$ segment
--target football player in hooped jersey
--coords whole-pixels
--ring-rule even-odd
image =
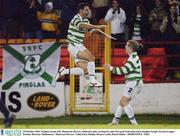
[[[97,80],[95,78],[95,58],[93,54],[85,47],[84,47],[83,43],[84,35],[85,31],[95,29],[104,29],[105,26],[101,25],[94,25],[90,24],[88,19],[87,18],[88,15],[90,10],[89,7],[90,6],[86,3],[80,3],[78,6],[78,14],[74,16],[69,25],[68,33],[67,37],[68,45],[68,50],[71,56],[74,58],[76,66],[75,68],[67,69],[63,67],[60,68],[56,77],[56,79],[66,74],[79,75],[88,75],[89,77],[89,85],[92,86],[97,87],[101,87],[102,85],[102,83],[97,82]]]
[[[117,108],[114,115],[112,122],[110,123],[111,125],[118,124],[120,118],[123,113],[123,109],[127,115],[130,120],[131,124],[136,125],[137,125],[137,122],[134,113],[133,109],[129,102],[142,90],[143,86],[142,71],[141,62],[138,55],[137,54],[143,47],[143,45],[134,40],[130,40],[128,41],[127,42],[125,47],[126,51],[126,52],[129,56],[129,57],[125,65],[121,67],[114,67],[109,64],[105,64],[104,67],[105,68],[109,70],[114,74],[121,75],[125,75],[125,85],[123,95]]]

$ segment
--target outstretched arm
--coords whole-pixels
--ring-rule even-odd
[[[122,75],[127,74],[133,71],[133,69],[134,71],[136,67],[135,66],[131,61],[127,61],[127,62],[124,66],[120,67],[113,67],[109,64],[104,64],[103,66],[104,68],[109,70],[113,72],[112,73],[119,75]]]
[[[89,30],[96,29],[104,29],[105,27],[105,25],[94,25],[87,23],[81,23],[79,26],[80,29],[85,29]]]

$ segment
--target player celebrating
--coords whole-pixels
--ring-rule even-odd
[[[124,110],[130,120],[131,124],[136,125],[137,125],[137,121],[136,121],[133,109],[129,102],[133,98],[141,91],[143,86],[142,73],[141,62],[137,54],[143,47],[143,45],[134,40],[130,40],[128,41],[127,42],[125,47],[126,51],[126,52],[129,56],[129,57],[125,65],[121,67],[112,67],[111,65],[107,64],[104,65],[104,69],[105,68],[111,71],[112,71],[113,74],[124,75],[125,75],[126,83],[124,89],[123,95],[117,108],[115,112],[114,117],[111,123],[110,123],[111,125],[118,124],[120,118],[123,113],[123,109]]]
[[[7,128],[11,127],[12,124],[15,118],[15,115],[10,113],[9,111],[4,104],[1,98],[0,99],[0,110],[3,114],[5,118],[4,121],[5,128]]]
[[[84,47],[83,43],[84,35],[85,31],[95,29],[100,29],[105,27],[101,25],[99,26],[90,24],[88,19],[87,18],[88,15],[90,10],[89,7],[90,6],[86,3],[80,3],[78,6],[78,14],[74,16],[69,25],[68,33],[67,37],[68,45],[68,50],[70,54],[75,60],[76,67],[75,68],[67,69],[63,67],[60,68],[56,77],[56,79],[66,74],[79,75],[83,75],[87,74],[89,77],[89,81],[90,79],[89,85],[92,86],[99,87],[103,85],[95,80],[95,58],[93,54],[86,48]]]

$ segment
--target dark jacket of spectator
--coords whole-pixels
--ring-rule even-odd
[[[168,16],[164,17],[164,18],[161,24],[160,29],[161,33],[162,33],[164,38],[162,39],[167,40],[179,40],[180,36],[179,38],[180,34],[180,16],[177,16],[176,9],[176,7],[174,6],[170,6],[170,7],[169,11],[170,9]]]
[[[37,31],[41,29],[40,22],[37,18],[37,13],[38,9],[40,6],[39,4],[39,7],[37,2],[35,3],[33,4],[35,5],[31,5],[31,1],[33,0],[26,0],[24,4],[24,9],[22,21],[23,29],[25,33],[28,32],[33,32]]]
[[[150,14],[149,15],[149,22],[151,26],[150,33],[150,39],[153,40],[162,40],[162,36],[160,32],[160,26],[163,19],[167,14],[167,13],[164,8],[160,0],[156,0],[155,4],[156,2],[156,4],[154,9],[152,9]]]
[[[147,13],[144,8],[143,5],[139,5],[141,4],[137,5],[136,9],[137,7],[137,9],[129,24],[129,39],[132,39],[132,37],[134,33],[135,29],[137,29],[135,30],[139,29],[139,33],[141,38],[143,38],[140,40],[145,39],[146,39],[148,35],[149,31],[148,22],[148,17]],[[140,28],[136,28],[137,27],[138,27]]]
[[[7,38],[9,35],[9,38],[16,38],[20,37],[20,25],[22,17],[22,12],[23,14],[22,8],[23,4],[23,0],[1,0],[0,11],[1,25],[1,29],[3,34],[3,38]]]
[[[76,9],[78,4],[78,0],[61,0],[62,7],[61,12],[61,19],[63,24],[62,25],[60,28],[62,30],[60,30],[62,33],[62,37],[66,37],[68,33],[67,31],[69,26],[69,23],[76,13]]]
[[[136,0],[122,0],[120,1],[122,6],[122,7],[125,11],[126,15],[126,24],[129,25],[131,21],[132,21],[135,14],[136,8],[135,4],[136,6]]]

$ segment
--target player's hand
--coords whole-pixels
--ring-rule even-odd
[[[163,23],[165,24],[168,23],[168,17],[166,15],[163,19]]]
[[[153,13],[152,15],[153,19],[157,19],[157,15]]]
[[[104,64],[103,67],[108,70],[112,71],[113,67],[109,64]]]
[[[106,25],[98,25],[98,29],[103,29],[101,30],[105,29]]]
[[[96,29],[92,29],[88,32],[90,32],[90,34],[97,33],[97,30]]]

